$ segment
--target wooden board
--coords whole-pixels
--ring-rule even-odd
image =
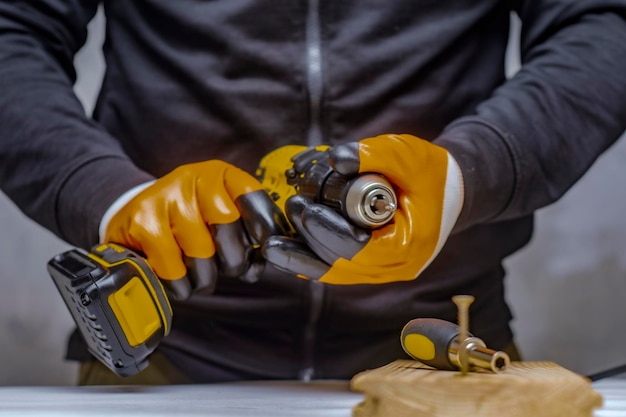
[[[589,380],[552,362],[514,362],[503,372],[496,374],[486,371],[472,372],[462,376],[460,372],[436,370],[417,361],[407,360],[398,360],[380,368],[359,373],[351,381],[351,390],[365,393],[365,400],[353,408],[353,417],[556,417],[591,417],[594,409],[602,406],[602,396],[593,390]]]

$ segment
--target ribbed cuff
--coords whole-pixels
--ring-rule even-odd
[[[463,208],[452,233],[466,229],[476,224],[493,221],[506,210],[514,194],[516,187],[517,171],[515,153],[510,144],[514,142],[507,137],[507,133],[485,121],[474,117],[468,117],[458,120],[448,126],[433,143],[443,147],[450,152],[459,165],[463,174],[465,197]]]
[[[61,236],[67,241],[73,245],[87,249],[99,242],[99,224],[104,214],[114,201],[128,190],[140,184],[153,180],[152,176],[137,168],[130,160],[117,157],[105,157],[90,161],[80,166],[64,184],[58,196],[56,206],[56,219]]]

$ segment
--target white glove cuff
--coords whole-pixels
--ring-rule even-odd
[[[104,242],[106,231],[110,221],[115,214],[131,200],[142,191],[154,183],[157,180],[153,180],[138,185],[128,190],[115,200],[104,213],[99,225],[99,242]]]
[[[462,210],[464,199],[464,184],[462,172],[456,160],[448,152],[448,162],[446,178],[446,184],[444,194],[443,211],[439,238],[437,246],[435,250],[435,254],[439,253],[451,232]]]
[[[451,223],[449,232],[451,231],[462,210],[464,199],[464,184],[463,175],[459,165],[450,153],[448,153],[448,163],[446,188],[444,196],[444,207],[449,210],[444,209],[444,223]]]

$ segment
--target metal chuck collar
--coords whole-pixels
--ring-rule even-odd
[[[390,183],[381,175],[370,173],[359,175],[349,183],[345,199],[345,208],[347,216],[358,226],[368,228],[374,228],[379,227],[385,224],[392,218],[397,207],[397,203],[396,196]]]

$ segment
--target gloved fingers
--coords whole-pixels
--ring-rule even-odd
[[[285,204],[286,213],[298,236],[305,242],[316,255],[327,263],[332,265],[340,255],[333,251],[328,249],[324,244],[320,243],[320,239],[324,240],[324,236],[318,236],[311,234],[304,224],[304,214],[308,207],[316,205],[310,200],[300,195],[295,195],[288,198]],[[329,207],[325,209],[331,210]]]
[[[207,169],[206,175],[198,179],[196,194],[199,196],[199,202],[200,210],[206,223],[211,224],[228,224],[237,221],[241,216],[240,210],[235,202],[241,197],[259,191],[264,192],[261,184],[252,176],[244,171],[225,162],[221,161],[210,161],[209,169]]]
[[[174,299],[181,300],[188,298],[192,290],[191,284],[187,276],[187,269],[183,261],[182,252],[170,230],[153,230],[149,231],[143,227],[137,230],[140,223],[134,222],[130,235],[134,237],[126,240],[126,244],[141,251],[145,256],[147,261],[161,281],[168,292]],[[152,224],[153,228],[162,228],[160,224]],[[113,236],[109,241],[121,241]],[[152,234],[156,232],[157,238]]]
[[[304,197],[296,195],[287,200],[286,206],[288,214],[298,234],[306,244],[303,248],[301,243],[287,244],[280,240],[273,239],[264,251],[267,260],[279,268],[292,273],[310,276],[323,282],[334,284],[371,284],[414,279],[415,275],[412,272],[416,264],[425,262],[424,256],[431,252],[419,249],[406,261],[403,246],[409,242],[417,243],[411,237],[412,220],[402,212],[398,213],[393,222],[382,228],[371,231],[360,229],[353,226],[338,213],[331,209],[322,205],[314,204]],[[296,251],[292,255],[288,251]]]
[[[313,253],[306,243],[291,237],[281,236],[271,236],[262,247],[262,251],[264,258],[276,268],[285,272],[307,279],[318,280],[328,272],[330,265],[326,263]]]
[[[265,268],[266,263],[261,252],[261,248],[254,248],[250,256],[250,260],[248,269],[238,278],[244,282],[253,283],[258,281]]]
[[[451,170],[454,160],[445,149],[410,135],[382,135],[355,142],[336,146],[328,151],[329,162],[335,171],[346,176],[369,172],[382,174],[393,184],[398,204],[392,221],[381,227],[368,231],[354,227],[340,214],[330,208],[313,203],[299,196],[292,197],[286,201],[286,212],[297,234],[306,245],[277,238],[271,239],[264,252],[269,261],[286,271],[314,276],[322,282],[333,284],[373,284],[415,279],[432,261],[441,249],[460,210],[462,202],[462,174],[459,169]],[[458,178],[458,186],[452,182]]]
[[[197,192],[199,209],[204,222],[208,224],[230,224],[240,219],[240,213],[234,201],[229,194],[223,183],[223,179],[216,178],[214,183],[206,184],[204,179],[200,180]]]
[[[121,244],[126,245],[143,253],[157,276],[163,280],[176,280],[185,277],[186,273],[186,268],[183,262],[181,249],[176,239],[172,233],[171,229],[163,227],[162,222],[157,222],[143,223],[136,221],[131,224],[127,236],[118,236],[115,234],[110,234],[106,236],[106,241],[115,242],[122,242]]]
[[[359,166],[360,172],[375,172],[383,174],[395,185],[405,190],[419,192],[430,197],[430,190],[441,189],[445,186],[446,174],[448,159],[446,150],[429,142],[411,135],[403,134],[389,134],[361,140],[359,144]],[[407,167],[411,167],[411,172],[407,172]]]
[[[235,203],[243,224],[243,228],[247,234],[248,241],[253,247],[262,245],[271,235],[286,235],[290,229],[286,218],[278,207],[262,187],[258,180],[249,174],[235,167],[231,167],[225,171],[224,184],[226,190]],[[245,273],[247,278],[242,276],[242,279],[256,279],[252,276],[261,274],[255,270],[264,269],[258,266],[252,267],[255,261],[251,260],[248,269]]]
[[[159,230],[158,237],[148,236],[148,232],[134,232],[135,236],[139,235],[138,243],[148,262],[152,267],[156,275],[160,278],[162,283],[172,297],[177,300],[183,300],[188,298],[194,290],[210,285],[211,279],[211,257],[203,258],[196,258],[185,254],[184,250],[194,253],[193,246],[190,246],[190,239],[184,239],[173,236],[173,229]],[[204,234],[206,239],[199,238],[194,241],[201,250],[207,243],[209,248],[214,247],[208,231],[202,223],[199,235]],[[135,227],[141,223],[135,222]]]
[[[261,184],[255,177],[239,168],[235,167],[235,166],[223,163],[227,165],[224,171],[224,187],[229,193],[233,201],[243,195],[251,193],[256,191],[263,190],[263,186]]]
[[[432,252],[435,243],[425,238],[437,232],[436,225],[419,223],[421,227],[416,230],[416,223],[412,216],[403,211],[397,211],[392,222],[381,228],[372,230],[369,240],[363,243],[362,249],[349,258],[345,256],[341,258],[350,260],[353,268],[358,269],[363,267],[363,271],[371,270],[372,267],[379,266],[389,273],[403,265],[423,261],[422,257]],[[404,202],[410,205],[409,201]]]
[[[199,209],[200,203],[198,197],[194,194],[190,192],[190,197],[186,199],[178,199],[176,204],[172,204],[169,208],[169,217],[167,221],[176,240],[184,255],[193,258],[210,258],[215,256],[216,248],[214,238]]]
[[[213,292],[217,275],[216,252],[216,246],[212,235],[204,221],[199,210],[197,196],[192,192],[187,192],[188,198],[178,198],[177,204],[169,206],[169,222],[171,231],[181,251],[182,261],[186,269],[185,274],[186,278],[168,283],[169,290],[180,300],[188,298],[192,292],[202,291],[209,293]]]
[[[377,284],[398,281],[406,281],[414,279],[431,262],[435,242],[415,238],[411,231],[414,221],[403,212],[398,212],[394,217],[394,221],[382,228],[373,230],[370,239],[364,248],[350,259],[340,258],[333,264],[331,269],[319,281],[331,284]],[[419,230],[426,234],[430,233],[432,225],[424,225],[429,231]]]
[[[179,299],[186,298],[191,290],[210,286],[217,269],[226,275],[235,277],[248,272],[250,265],[250,255],[254,244],[258,246],[271,234],[282,232],[287,222],[254,177],[225,162],[214,160],[180,166],[137,194],[113,215],[106,228],[105,241],[113,241],[143,252],[155,272]],[[241,196],[243,203],[236,202]],[[260,270],[257,265],[251,270]]]
[[[343,144],[336,145],[328,150],[329,158],[329,162],[332,168],[339,173],[345,175],[354,175],[360,173],[360,165],[359,142],[351,142]]]
[[[245,182],[249,179],[242,175],[242,171],[222,161],[210,161],[197,169],[203,169],[202,175],[197,178],[193,185],[196,189],[193,193],[197,202],[198,222],[194,231],[200,235],[205,234],[200,230],[206,230],[212,242],[206,247],[212,249],[214,253],[205,253],[204,257],[217,256],[219,269],[225,276],[236,277],[245,272],[248,266],[248,257],[251,245],[248,239],[241,220],[241,215],[227,186],[227,176],[232,174],[241,179],[243,183],[239,185],[239,191],[244,191],[248,189]]]
[[[242,222],[240,220],[227,224],[214,224],[208,225],[215,242],[217,255],[219,262],[219,267],[224,276],[231,277],[237,277],[243,274],[246,270],[248,266],[248,258],[251,251],[252,247],[247,238]]]
[[[217,281],[218,271],[217,263],[215,257],[207,258],[197,258],[186,256],[184,256],[184,260],[187,270],[187,278],[194,293],[212,294],[214,292]]]
[[[234,277],[244,274],[247,270],[250,264],[249,256],[254,245],[259,245],[271,235],[278,233],[284,233],[288,226],[283,215],[256,179],[246,172],[226,163],[214,161],[211,185],[203,181],[199,181],[197,193],[199,197],[200,210],[204,220],[208,225],[214,240],[220,268],[224,275]]]
[[[179,301],[187,299],[194,293],[199,293],[210,294],[214,292],[217,280],[217,266],[214,258],[194,258],[183,255],[184,264],[186,268],[186,275],[179,279],[161,279],[162,284],[170,296],[174,299]]]
[[[190,297],[192,293],[192,286],[190,281],[186,276],[180,279],[170,280],[160,280],[169,297],[175,300],[180,301],[184,300]]]
[[[253,245],[262,245],[271,235],[287,235],[289,230],[289,226],[285,217],[279,208],[264,190],[258,190],[242,195],[237,198],[235,202],[239,210],[244,226]]]
[[[116,242],[142,253],[164,287],[172,298],[179,300],[188,298],[192,290],[191,284],[186,275],[187,269],[182,259],[182,252],[169,228],[165,230],[160,222],[141,223],[136,221],[131,223],[129,230],[115,228],[117,229],[107,231],[105,242]],[[150,227],[146,228],[147,223]]]
[[[365,247],[370,239],[371,235],[369,231],[355,227],[339,213],[329,207],[319,204],[314,204],[302,197],[293,196],[294,201],[288,202],[288,206],[297,204],[301,210],[301,223],[297,230],[302,233],[304,240],[318,256],[331,265],[339,258],[351,259]]]
[[[311,250],[307,244],[295,238],[282,236],[271,236],[262,247],[263,256],[268,262],[278,269],[305,279],[317,280],[330,284],[344,285],[365,284],[377,284],[415,279],[410,271],[398,270],[391,271],[385,266],[376,265],[372,262],[372,266],[359,265],[340,257],[332,266],[326,263]]]

